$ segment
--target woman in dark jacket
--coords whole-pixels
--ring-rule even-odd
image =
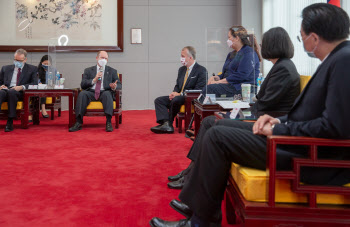
[[[51,65],[51,59],[48,55],[44,55],[41,59],[39,64],[38,67],[39,84],[46,84],[48,67]],[[47,98],[43,97],[40,99],[42,115],[44,118],[48,118],[49,116],[45,109],[46,99]]]
[[[241,94],[241,84],[246,83],[254,85],[255,81],[259,74],[260,70],[260,62],[261,58],[259,53],[258,46],[254,37],[250,36],[245,28],[241,26],[237,27],[233,27],[229,29],[227,43],[230,48],[234,49],[234,52],[229,53],[224,64],[221,76],[214,76],[209,79],[207,87],[204,88],[202,94],[215,94],[217,98],[222,95],[226,95],[226,97],[232,97],[237,94]],[[253,50],[252,45],[254,41],[254,48]]]
[[[298,96],[300,92],[300,76],[294,64],[290,59],[294,56],[294,47],[287,32],[282,27],[275,27],[265,32],[263,36],[261,52],[263,58],[269,60],[274,64],[262,84],[259,92],[256,96],[257,101],[252,108],[253,114],[258,117],[264,114],[268,114],[275,117],[284,115],[289,112],[295,100]]]

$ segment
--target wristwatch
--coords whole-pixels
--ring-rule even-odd
[[[275,126],[275,125],[274,123],[271,127],[272,132],[273,130]]]

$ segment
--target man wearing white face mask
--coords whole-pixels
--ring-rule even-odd
[[[113,130],[111,119],[113,115],[113,94],[115,90],[120,90],[122,86],[119,80],[118,75],[116,70],[106,65],[108,61],[108,53],[104,51],[99,51],[96,58],[97,61],[97,65],[85,69],[84,72],[81,84],[83,91],[79,93],[75,109],[76,115],[76,122],[69,130],[70,132],[74,132],[82,129],[83,119],[87,107],[91,101],[101,101],[103,105],[104,111],[106,115],[106,132],[112,132]]]
[[[16,110],[17,102],[23,98],[23,91],[30,85],[34,85],[38,84],[37,73],[37,67],[32,65],[26,64],[27,58],[27,52],[23,49],[18,49],[14,55],[14,64],[10,65],[3,66],[0,73],[0,108],[2,103],[8,101],[8,118],[7,123],[5,128],[5,132],[13,131],[13,119],[16,118]]]
[[[174,133],[173,121],[180,109],[181,105],[183,105],[185,101],[185,98],[182,93],[186,90],[202,90],[206,83],[206,68],[200,65],[195,61],[196,57],[196,52],[194,47],[188,46],[182,49],[181,53],[181,57],[180,61],[183,66],[179,68],[177,81],[172,93],[167,96],[162,96],[155,99],[155,107],[158,126],[152,127],[151,131],[155,133]]]

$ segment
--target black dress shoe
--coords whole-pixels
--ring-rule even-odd
[[[185,178],[183,175],[179,180],[171,182],[170,182],[167,184],[169,188],[174,189],[182,189],[185,183]]]
[[[82,129],[82,124],[78,122],[76,122],[70,129],[69,127],[69,132],[73,132],[78,131]]]
[[[5,132],[10,132],[14,130],[13,125],[13,123],[7,123],[5,127]]]
[[[45,115],[42,113],[43,118],[49,118],[49,115],[47,114]]]
[[[113,131],[113,127],[111,122],[107,122],[106,125],[106,132],[112,132]]]
[[[170,202],[170,206],[175,210],[184,216],[189,219],[190,218],[192,217],[193,213],[188,206],[180,201],[179,201],[175,199]]]
[[[166,221],[156,217],[155,217],[151,219],[150,224],[153,227],[191,227],[191,221],[187,219],[183,219],[179,221],[172,222],[170,221]]]
[[[183,176],[184,170],[180,172],[176,175],[174,176],[168,176],[168,180],[171,181],[177,181],[178,180]]]
[[[157,130],[163,125],[162,124],[158,125],[153,127],[152,126],[150,130],[153,132],[153,130]]]
[[[174,133],[174,129],[172,125],[171,125],[169,121],[164,122],[160,127],[155,126],[157,127],[155,127],[151,128],[151,131],[157,134],[167,134]]]
[[[190,138],[192,136],[194,136],[195,132],[194,134],[194,130],[186,130],[186,135]]]

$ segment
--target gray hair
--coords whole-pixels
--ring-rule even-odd
[[[15,53],[16,56],[16,54],[20,55],[24,55],[26,59],[27,57],[27,51],[23,49],[17,49]]]
[[[181,50],[185,50],[186,48],[188,55],[190,55],[195,61],[196,59],[196,51],[194,47],[191,46],[187,46],[185,47]]]

